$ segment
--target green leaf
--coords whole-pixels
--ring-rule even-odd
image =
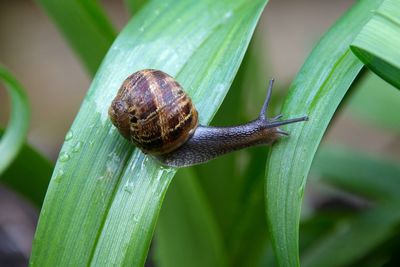
[[[29,125],[30,113],[27,97],[24,90],[17,80],[12,75],[8,70],[1,66],[0,67],[0,79],[4,84],[10,96],[11,102],[11,113],[7,128],[0,142],[0,176],[10,164],[14,160],[24,143],[27,135]]]
[[[44,203],[34,241],[31,262],[31,266],[89,265],[140,266],[144,264],[160,208],[167,188],[176,170],[163,168],[150,157],[146,156],[121,137],[108,119],[107,110],[122,82],[131,73],[144,68],[160,69],[175,77],[191,96],[200,114],[200,122],[207,125],[221,103],[238,69],[258,19],[266,1],[184,1],[180,2],[155,0],[140,11],[121,33],[109,51],[95,78],[62,148]]]
[[[107,17],[104,11],[97,1],[89,0],[61,0],[57,1],[51,0],[36,0],[38,4],[42,7],[53,20],[77,54],[91,75],[95,74],[106,53],[116,36],[116,32]]]
[[[348,104],[351,111],[351,115],[365,123],[387,130],[394,131],[398,133],[400,132],[400,125],[398,119],[398,114],[400,103],[400,95],[397,89],[376,75],[371,72],[364,78],[360,81],[359,88],[351,94]]]
[[[207,201],[201,187],[198,183],[197,178],[191,169],[184,169],[178,173],[168,192],[163,208],[160,213],[160,216],[156,233],[156,259],[157,265],[164,267],[172,266],[176,267],[181,266],[227,266],[227,259],[222,237]]]
[[[399,193],[400,187],[400,167],[398,163],[387,159],[382,159],[369,155],[364,152],[356,152],[351,150],[335,147],[337,148],[325,148],[318,152],[317,156],[313,165],[312,172],[319,176],[323,177],[323,181],[350,192],[377,201],[390,203],[400,201],[400,197]]]
[[[399,89],[400,89],[400,18],[400,2],[397,0],[385,0],[374,13],[374,15],[368,23],[366,24],[352,43],[351,48],[358,58],[368,66],[374,72],[388,82]]]
[[[38,152],[30,146],[25,143],[16,157],[4,173],[0,175],[0,181],[30,201],[38,207],[41,207],[53,169],[52,164]],[[2,131],[0,128],[0,136],[2,135]]]
[[[204,165],[195,166],[194,170],[199,178],[192,183],[194,172],[179,172],[169,190],[157,224],[155,253],[158,265],[163,266],[257,266],[264,250],[263,246],[267,237],[267,232],[263,198],[263,182],[265,158],[267,154],[268,147],[259,147],[240,151],[224,156]],[[224,101],[213,120],[211,125],[230,125],[248,121],[257,115],[262,104],[266,89],[265,71],[260,68],[261,36],[255,34],[233,83]],[[246,109],[243,101],[251,102],[251,112]],[[224,251],[220,253],[215,252],[221,250],[217,244],[223,243]],[[186,192],[182,188],[194,188]]]
[[[318,240],[306,251],[302,255],[302,266],[309,267],[317,267],[322,266],[327,267],[346,266],[355,261],[368,254],[368,252],[380,245],[386,240],[391,237],[397,232],[396,228],[400,219],[400,215],[397,204],[397,208],[393,207],[383,207],[375,208],[361,213],[354,218],[337,222],[334,228]]]
[[[392,160],[371,156],[364,153],[336,147],[337,148],[323,148],[318,153],[312,168],[313,174],[321,177],[321,182],[327,183],[351,193],[371,199],[374,204],[358,212],[353,212],[352,217],[333,221],[334,217],[329,220],[334,223],[330,229],[324,229],[324,233],[320,233],[317,240],[302,253],[302,266],[346,266],[370,254],[372,250],[377,248],[397,233],[396,229],[400,221],[400,215],[398,208],[400,200],[399,196],[400,180],[400,166]],[[317,213],[316,217],[321,216]]]
[[[220,157],[204,165],[195,166],[196,173],[199,178],[199,182],[202,186],[210,202],[214,214],[223,234],[223,239],[226,240],[232,236],[231,226],[233,226],[234,215],[237,211],[237,204],[242,205],[242,196],[238,196],[244,187],[243,184],[250,181],[249,177],[243,175],[244,164],[238,164],[244,157],[248,158],[250,149],[240,151]],[[247,122],[257,116],[258,111],[250,115],[246,114],[246,110],[244,101],[253,98],[250,94],[256,94],[259,89],[257,85],[262,81],[262,97],[265,95],[265,77],[257,76],[260,71],[255,68],[255,50],[255,38],[251,43],[233,83],[221,107],[215,117],[213,118],[212,125],[224,126],[238,124]],[[251,74],[254,82],[250,84],[246,80]],[[221,197],[221,193],[220,188],[224,188],[224,197]],[[259,109],[262,105],[262,98],[258,104]],[[258,170],[263,173],[263,168]]]
[[[148,0],[124,0],[125,4],[129,9],[131,14],[132,15],[136,14],[145,4],[149,2]]]
[[[349,87],[363,66],[350,51],[349,46],[355,36],[371,16],[370,10],[376,8],[380,1],[365,1],[360,1],[333,26],[314,49],[292,84],[289,94],[283,106],[282,112],[287,118],[305,115],[309,115],[309,121],[286,126],[291,137],[278,141],[269,154],[265,187],[266,193],[266,209],[272,241],[279,266],[299,266],[298,247],[299,224],[301,205],[307,176],[315,153],[322,137],[335,111]]]
[[[268,149],[264,147],[259,147],[250,149],[249,158],[249,164],[242,176],[241,182],[236,184],[236,197],[233,204],[234,211],[231,217],[230,224],[227,231],[231,233],[227,239],[227,247],[230,258],[230,264],[227,266],[259,266],[264,252],[264,248],[268,237],[267,224],[265,213],[263,212],[265,208],[263,200],[263,181],[265,161]]]

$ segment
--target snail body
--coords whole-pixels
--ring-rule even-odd
[[[213,127],[198,125],[198,113],[189,97],[184,91],[177,81],[167,74],[159,70],[145,69],[130,75],[123,83],[109,109],[109,117],[114,125],[124,137],[137,146],[145,153],[151,155],[165,165],[173,167],[183,167],[203,163],[224,154],[250,146],[272,144],[280,137],[289,134],[277,127],[287,124],[307,120],[307,117],[284,120],[280,120],[281,115],[271,119],[267,119],[265,114],[272,91],[273,80],[271,80],[266,99],[258,118],[246,124],[229,127]]]

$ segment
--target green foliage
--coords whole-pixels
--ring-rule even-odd
[[[82,62],[85,66],[90,74],[95,74],[102,60],[116,36],[116,33],[101,7],[97,1],[89,0],[63,0],[59,1],[47,0],[36,0],[40,6],[44,9],[57,25],[71,46],[79,56]]]
[[[117,38],[99,69],[78,115],[67,136],[56,165],[42,210],[33,246],[31,266],[56,265],[129,265],[140,266],[144,264],[161,204],[175,170],[163,168],[151,158],[147,157],[122,138],[108,120],[107,111],[110,102],[124,78],[136,70],[147,68],[161,69],[177,78],[191,96],[201,116],[200,121],[204,124],[208,123],[221,103],[239,66],[265,2],[261,1],[225,1],[180,1],[153,1],[137,14]]]
[[[388,82],[399,89],[400,89],[400,51],[399,47],[400,39],[400,18],[398,14],[400,13],[400,2],[397,0],[386,0],[374,11],[374,15],[361,31],[357,37],[353,42],[351,46],[352,51],[357,55],[357,57],[373,71]]]
[[[380,1],[360,1],[333,26],[314,49],[306,61],[296,78],[293,82],[281,112],[289,117],[301,115],[309,115],[310,121],[306,123],[300,123],[288,126],[288,130],[291,134],[290,138],[275,145],[268,158],[265,188],[266,192],[265,202],[273,246],[280,266],[299,266],[298,245],[300,211],[308,172],[315,153],[322,137],[338,105],[361,69],[363,65],[351,54],[349,46],[360,30],[371,17],[370,10],[376,8]]]
[[[1,66],[0,67],[0,79],[4,84],[10,96],[12,109],[9,121],[8,126],[0,142],[0,154],[1,158],[0,163],[0,175],[2,174],[18,154],[25,141],[28,130],[29,120],[30,114],[27,97],[22,87],[16,79],[11,74],[8,70]]]
[[[336,222],[330,227],[326,227],[323,233],[314,239],[312,245],[308,247],[302,255],[303,266],[346,266],[357,261],[377,247],[388,241],[396,232],[397,226],[400,222],[400,214],[397,209],[400,203],[398,191],[400,187],[400,167],[398,163],[387,159],[370,156],[363,153],[341,148],[322,149],[313,164],[313,174],[323,178],[322,182],[330,184],[343,190],[365,198],[375,203],[349,216],[342,218],[336,216]],[[355,266],[363,266],[366,264],[356,264]]]
[[[178,173],[167,195],[165,202],[161,211],[156,234],[156,252],[155,259],[159,266],[227,266],[227,256],[225,251],[222,237],[208,202],[200,184],[198,184],[197,178],[191,169],[184,169]]]
[[[134,14],[138,12],[148,1],[149,0],[124,0],[126,5],[129,9],[131,14]]]
[[[0,181],[30,201],[38,207],[41,207],[53,169],[52,164],[38,152],[25,143],[20,149],[18,154],[5,171],[5,172],[0,175]],[[0,136],[3,134],[0,128]]]
[[[155,258],[158,266],[187,266],[190,260],[191,265],[206,266],[256,266],[260,263],[267,237],[266,230],[266,222],[263,204],[263,190],[262,185],[267,147],[260,147],[242,151],[219,158],[205,165],[196,166],[193,171],[180,171],[168,191],[157,226],[155,246]],[[266,92],[265,73],[261,67],[261,60],[257,55],[262,47],[256,35],[246,55],[238,73],[224,102],[213,121],[212,125],[228,125],[248,121],[257,115]],[[258,105],[251,103],[252,107],[256,112],[248,112],[243,108],[237,109],[250,94],[256,95],[261,94]],[[275,96],[271,105],[276,103]],[[245,157],[247,163],[242,163]],[[188,192],[184,193],[184,187]]]
[[[0,73],[12,98],[12,114],[8,128],[0,144],[0,169],[1,181],[40,207],[52,173],[33,246],[30,266],[143,266],[155,231],[154,246],[150,258],[158,266],[298,266],[301,258],[302,266],[379,266],[388,261],[394,262],[400,240],[398,231],[400,171],[398,163],[390,159],[367,155],[363,152],[341,148],[321,148],[312,165],[311,174],[314,193],[322,193],[328,200],[347,196],[356,197],[360,206],[345,209],[321,208],[305,204],[308,216],[300,223],[300,211],[308,172],[321,139],[337,108],[351,85],[356,89],[346,103],[355,117],[398,132],[398,91],[374,75],[367,74],[355,84],[355,79],[364,65],[350,52],[353,51],[371,70],[398,87],[398,53],[396,49],[398,33],[397,1],[362,0],[347,12],[325,35],[314,49],[291,86],[281,112],[286,118],[308,115],[311,121],[283,127],[292,135],[271,147],[258,147],[228,155],[204,165],[182,170],[173,178],[177,170],[162,167],[121,138],[108,119],[107,108],[123,80],[134,71],[145,68],[160,69],[174,76],[191,96],[199,112],[201,124],[208,124],[227,96],[214,121],[213,125],[231,125],[254,119],[263,103],[268,77],[261,56],[266,50],[257,35],[242,61],[257,22],[267,0],[202,1],[124,0],[133,17],[113,43],[116,33],[99,2],[87,0],[59,1],[37,0],[54,21],[91,74],[96,75],[79,112],[65,140],[54,171],[50,163],[28,145],[24,145],[29,115],[25,96],[15,79],[2,67]],[[277,80],[269,113],[273,116],[285,93],[282,82]],[[301,236],[299,244],[299,223]]]
[[[360,120],[366,124],[370,124],[383,129],[384,130],[390,130],[396,133],[400,133],[400,125],[398,122],[398,108],[400,105],[400,94],[396,88],[383,80],[378,76],[372,73],[368,73],[365,78],[361,79],[359,87],[353,93],[349,102],[349,107],[352,112],[352,116]]]
[[[10,96],[12,111],[6,131],[0,129],[0,181],[26,198],[39,207],[42,204],[52,170],[52,164],[27,144],[25,144],[30,118],[30,110],[27,97],[24,89],[20,84],[6,68],[0,66],[0,79],[4,84]]]

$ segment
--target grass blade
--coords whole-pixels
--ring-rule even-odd
[[[4,84],[10,96],[11,102],[11,113],[7,128],[0,142],[0,176],[15,158],[23,145],[27,135],[29,124],[30,114],[28,100],[23,88],[7,69],[1,66],[0,67],[0,79]]]
[[[38,207],[41,207],[53,169],[52,164],[44,157],[30,146],[25,143],[20,150],[20,151],[13,161],[5,171],[5,172],[0,175],[0,181],[10,188],[17,192],[30,201]],[[0,128],[0,136],[2,135],[2,131]]]
[[[227,266],[227,260],[222,237],[205,196],[192,169],[184,169],[177,174],[173,183],[170,188],[161,212],[156,233],[156,259],[157,265],[162,267],[209,266]]]
[[[59,1],[47,0],[36,0],[53,20],[77,54],[91,75],[95,74],[106,53],[111,45],[116,36],[116,32],[104,12],[98,1],[86,0],[63,0]]]
[[[400,19],[399,15],[400,11],[400,2],[397,0],[384,0],[375,13],[375,14],[367,24],[365,25],[351,45],[352,50],[362,62],[363,62],[374,72],[388,82],[399,89],[400,89],[400,50],[399,46],[400,40]]]
[[[380,245],[386,240],[395,235],[397,226],[400,219],[400,215],[397,208],[392,205],[392,207],[384,207],[374,208],[357,215],[355,218],[343,220],[337,223],[334,228],[319,240],[302,255],[302,266],[309,267],[317,267],[322,266],[327,267],[346,266],[368,254],[368,252]]]
[[[262,185],[267,147],[258,147],[224,156],[204,165],[196,166],[192,172],[178,173],[166,196],[157,226],[155,252],[157,265],[164,266],[255,266],[259,264],[265,241],[267,237]],[[265,72],[260,69],[260,52],[261,44],[257,45],[259,40],[255,34],[248,49],[233,83],[218,112],[212,121],[212,125],[232,125],[242,121],[248,121],[258,114],[265,94]],[[243,101],[248,101],[252,111],[247,110]],[[248,158],[248,164],[236,164],[243,161],[243,157]],[[198,180],[192,181],[193,177],[195,171]],[[259,103],[254,103],[254,99],[258,99]],[[183,188],[192,188],[192,190],[183,190]],[[260,99],[255,96],[260,94]]]
[[[311,246],[307,247],[302,256],[302,266],[346,266],[353,264],[360,259],[368,257],[371,251],[378,248],[386,241],[390,240],[396,233],[397,226],[400,220],[400,215],[398,211],[399,200],[398,189],[400,185],[400,167],[396,162],[386,159],[365,155],[365,153],[357,152],[342,148],[324,148],[319,151],[311,171],[321,177],[321,182],[327,183],[351,193],[369,198],[374,204],[368,206],[357,212],[353,210],[348,218],[329,218],[331,225],[328,229],[324,227],[324,233],[319,233]],[[322,215],[317,213],[316,218]]]
[[[195,102],[200,115],[200,122],[205,124],[209,122],[221,103],[237,71],[258,19],[266,1],[184,1],[180,2],[155,0],[146,5],[125,28],[112,46],[96,76],[63,146],[46,196],[34,242],[31,262],[31,266],[87,265],[142,266],[145,261],[159,211],[167,188],[176,170],[163,168],[151,158],[147,157],[122,138],[108,120],[107,111],[110,102],[124,79],[133,72],[145,68],[160,69],[177,78]]]
[[[322,177],[323,181],[350,192],[377,201],[390,203],[399,201],[400,175],[400,167],[398,163],[389,160],[379,159],[361,152],[357,152],[337,147],[335,148],[325,148],[318,152],[318,154],[313,165],[312,171]]]
[[[325,130],[337,107],[351,84],[363,66],[350,51],[349,46],[355,36],[371,17],[370,10],[376,8],[380,1],[360,1],[335,24],[314,49],[291,86],[290,91],[281,113],[288,117],[294,117],[307,114],[311,120],[286,127],[291,134],[289,138],[282,140],[273,146],[268,158],[265,188],[266,192],[266,209],[272,241],[279,266],[299,266],[298,245],[300,211],[306,179],[316,150]]]

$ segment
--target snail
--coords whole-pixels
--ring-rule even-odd
[[[279,138],[289,134],[277,127],[284,125],[307,120],[307,116],[285,120],[280,120],[282,114],[270,119],[266,118],[266,111],[271,96],[274,79],[270,80],[267,95],[258,118],[246,124],[229,127],[219,127],[203,126],[198,124],[198,113],[189,97],[177,81],[167,74],[159,70],[145,69],[136,72],[129,76],[123,83],[112,103],[108,111],[112,123],[126,139],[133,143],[145,153],[151,155],[164,165],[171,167],[184,167],[206,162],[221,155],[247,147],[258,145],[270,145]]]

